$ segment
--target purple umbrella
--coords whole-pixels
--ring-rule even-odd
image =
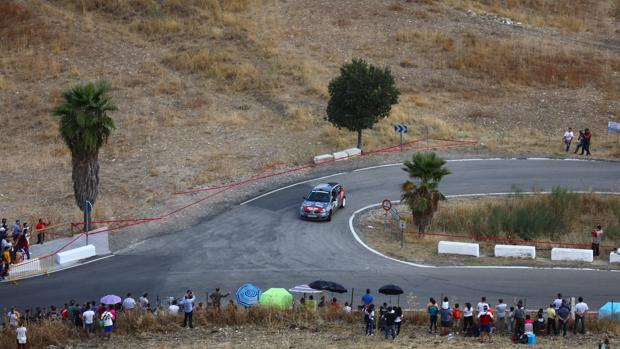
[[[119,296],[113,295],[106,295],[100,299],[101,303],[108,305],[112,305],[117,304],[121,302],[121,298]]]

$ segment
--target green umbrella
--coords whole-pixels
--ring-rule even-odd
[[[286,289],[282,288],[271,288],[261,294],[260,299],[260,303],[264,306],[277,308],[282,309],[291,309],[293,302],[293,296]]]

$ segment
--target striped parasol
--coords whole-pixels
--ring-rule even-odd
[[[304,285],[299,285],[289,289],[290,292],[299,293],[306,293],[311,294],[322,293],[322,291],[320,290],[313,289],[306,284],[302,284]]]

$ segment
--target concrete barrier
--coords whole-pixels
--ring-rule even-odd
[[[536,250],[535,246],[519,245],[495,245],[494,253],[496,257],[507,257],[526,258],[530,258],[535,259],[536,255]]]
[[[317,164],[322,163],[329,162],[334,160],[334,156],[331,154],[321,154],[323,155],[318,155],[314,157],[314,163]]]
[[[593,251],[589,249],[580,249],[558,248],[553,248],[551,252],[551,260],[555,260],[562,261],[560,260],[571,261],[576,261],[593,262]]]
[[[361,153],[361,149],[357,148],[351,148],[344,150],[348,155],[348,157],[351,157],[360,156],[362,152]]]
[[[620,254],[613,252],[611,252],[610,255],[610,264],[615,263],[620,263]]]
[[[472,256],[479,257],[479,244],[469,243],[465,243],[446,241],[440,241],[438,244],[438,254],[448,254],[467,255]]]
[[[71,262],[77,261],[95,256],[96,252],[95,246],[91,244],[81,247],[61,252],[57,253],[55,257],[56,264],[62,265]]]
[[[341,152],[337,152],[333,153],[333,156],[335,161],[339,161],[348,159],[349,155],[344,151],[339,151]]]

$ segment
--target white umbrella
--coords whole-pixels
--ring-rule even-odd
[[[299,293],[304,293],[313,294],[322,293],[322,291],[320,290],[316,290],[311,288],[306,284],[302,284],[304,285],[299,285],[289,289],[290,292]]]

